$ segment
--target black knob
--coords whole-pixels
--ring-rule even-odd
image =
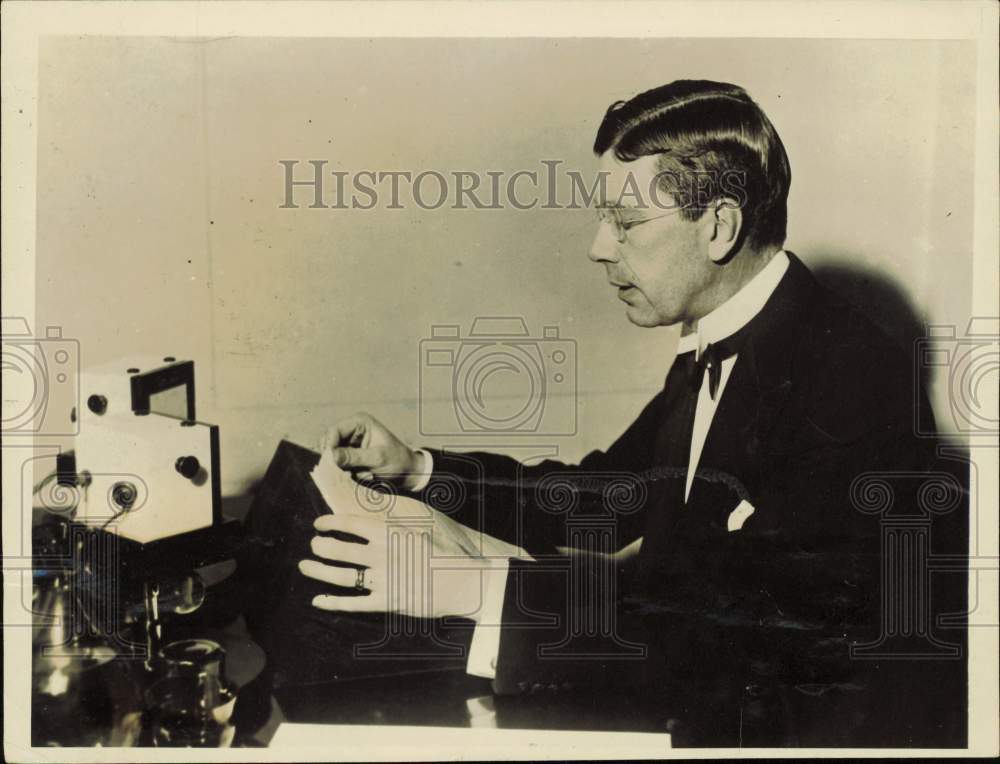
[[[115,483],[111,491],[111,497],[114,504],[122,510],[126,511],[132,508],[138,496],[138,490],[133,483],[126,481]]]
[[[102,415],[106,412],[108,403],[107,398],[102,395],[95,394],[88,397],[87,404],[89,409],[96,415]]]
[[[200,464],[197,458],[191,455],[187,456],[178,457],[175,463],[175,468],[184,478],[192,479],[197,475],[200,470]]]

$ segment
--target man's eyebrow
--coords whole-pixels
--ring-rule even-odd
[[[603,209],[612,210],[620,213],[622,212],[641,211],[641,207],[623,205],[618,202],[601,202],[596,205],[596,209]]]
[[[630,213],[633,217],[637,213],[641,213],[644,208],[640,207],[623,205],[618,202],[600,202],[595,205],[595,209],[609,211],[613,213],[621,219],[626,219],[630,217]]]
[[[616,203],[600,203],[595,206],[598,209],[613,211],[620,216],[626,216],[629,214],[641,213],[644,208],[633,206],[627,206]]]

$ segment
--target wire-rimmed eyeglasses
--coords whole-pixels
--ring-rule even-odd
[[[628,231],[638,225],[662,218],[678,213],[681,209],[680,207],[655,215],[644,217],[628,217],[627,212],[628,208],[612,206],[603,206],[595,208],[600,223],[608,223],[611,227],[617,241],[622,244],[626,241]]]

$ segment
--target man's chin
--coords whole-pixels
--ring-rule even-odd
[[[647,307],[628,305],[626,308],[626,316],[631,323],[637,326],[645,328],[652,328],[661,325],[661,321],[654,311]]]

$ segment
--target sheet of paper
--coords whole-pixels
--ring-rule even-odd
[[[268,746],[272,749],[294,749],[297,760],[311,760],[310,749],[315,749],[317,756],[325,760],[402,760],[415,761],[438,760],[499,760],[584,759],[596,760],[645,759],[663,758],[672,746],[670,734],[594,731],[528,730],[376,725],[323,725],[282,723]]]
[[[311,476],[326,503],[335,514],[372,514],[381,511],[385,518],[433,519],[433,533],[442,534],[454,541],[469,556],[485,557],[533,559],[523,548],[469,528],[417,499],[407,496],[380,497],[373,493],[373,489],[361,485],[354,480],[349,473],[338,466],[329,451],[324,451]]]

